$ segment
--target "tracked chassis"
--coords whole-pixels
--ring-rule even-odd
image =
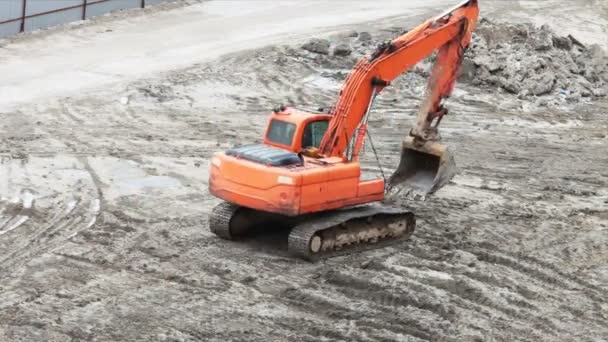
[[[234,240],[250,234],[259,228],[275,226],[291,229],[288,238],[288,252],[297,257],[312,261],[378,248],[407,239],[413,234],[415,227],[415,216],[410,210],[378,204],[361,206],[295,217],[288,217],[247,208],[226,202],[222,202],[213,209],[209,219],[210,229],[213,233],[225,239]]]

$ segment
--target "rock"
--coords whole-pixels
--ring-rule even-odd
[[[576,63],[573,63],[569,64],[569,71],[573,74],[581,74],[581,70],[577,64]]]
[[[570,102],[571,103],[575,103],[580,102],[581,98],[581,94],[577,93],[573,93],[566,96],[566,101]]]
[[[585,78],[591,82],[595,82],[599,81],[599,75],[593,67],[588,67],[584,72],[583,74]]]
[[[593,96],[598,97],[604,97],[608,96],[608,91],[604,88],[597,88],[592,91]]]
[[[469,82],[473,80],[475,76],[477,69],[477,67],[474,62],[470,59],[465,57],[459,70],[458,80],[460,81]]]
[[[488,21],[481,20],[479,24],[476,28],[476,32],[479,37],[481,37],[487,47],[491,49],[497,48],[499,45],[503,45],[507,42],[522,42],[527,40],[529,28],[525,25],[498,25]]]
[[[471,253],[461,250],[455,250],[452,255],[452,261],[456,263],[466,265],[470,267],[474,266],[477,262],[478,261],[477,256]]]
[[[521,85],[518,81],[513,78],[510,78],[500,77],[498,81],[501,87],[510,93],[514,94],[518,94],[521,90]]]
[[[493,75],[492,75],[486,80],[489,84],[494,85],[500,85],[500,79],[501,77]]]
[[[360,34],[355,30],[351,30],[346,33],[347,38],[348,37],[349,37],[353,38],[358,36]]]
[[[329,53],[330,42],[327,39],[313,38],[303,45],[302,44],[302,49],[315,53],[326,55],[330,54]]]
[[[568,35],[568,38],[572,41],[573,45],[579,46],[580,48],[584,49],[586,48],[584,44],[581,43],[581,42],[571,35]]]
[[[592,95],[591,91],[590,91],[587,89],[582,89],[581,92],[581,96],[584,97],[590,97]]]
[[[491,73],[493,73],[504,68],[504,65],[501,65],[496,59],[491,57],[492,56],[478,56],[473,59],[474,64],[478,67],[485,67]]]
[[[352,52],[352,50],[349,45],[343,43],[339,43],[334,49],[333,54],[336,56],[349,56]]]
[[[360,32],[359,35],[358,40],[362,42],[367,42],[372,40],[372,38],[371,33],[363,31],[365,32]]]
[[[548,104],[548,100],[545,98],[540,98],[536,101],[536,105],[539,107],[546,107]]]
[[[532,39],[530,39],[530,43],[533,48],[537,51],[546,51],[550,50],[553,46],[553,42],[551,30],[545,25],[543,25],[538,33],[538,34],[532,36]]]
[[[553,36],[552,38],[553,46],[556,48],[568,51],[572,49],[573,45],[572,40],[567,37]]]
[[[254,276],[249,275],[242,279],[242,283],[246,284],[250,284],[256,281],[257,278]]]
[[[602,48],[602,47],[597,44],[594,44],[589,47],[587,54],[588,53],[590,60],[590,64],[599,69],[603,69],[607,67],[608,67],[608,60],[605,52]]]
[[[510,29],[511,33],[516,37],[527,39],[529,36],[529,28],[530,27],[525,24],[517,24],[510,27]]]
[[[549,93],[553,90],[556,79],[554,73],[550,71],[547,71],[539,75],[536,75],[529,79],[525,80],[525,85],[531,94],[538,96],[544,95]]]
[[[476,85],[480,85],[486,83],[488,78],[492,75],[490,73],[487,68],[488,67],[482,66],[481,66],[476,69],[476,74],[474,79],[472,80],[472,84]]]

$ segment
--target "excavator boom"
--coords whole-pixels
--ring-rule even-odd
[[[389,42],[380,45],[370,57],[361,59],[347,79],[342,90],[327,131],[321,143],[320,152],[328,156],[344,156],[349,160],[357,157],[364,139],[368,116],[373,98],[395,79],[423,59],[438,50],[437,56],[422,105],[418,114],[416,124],[404,142],[401,161],[397,170],[391,177],[389,186],[393,187],[399,184],[405,184],[413,191],[425,195],[438,189],[453,176],[455,167],[453,161],[446,148],[434,142],[439,140],[437,128],[442,118],[447,112],[442,105],[442,101],[452,93],[464,52],[470,42],[472,31],[478,17],[478,9],[477,0],[467,0],[437,17],[427,21],[413,30]]]

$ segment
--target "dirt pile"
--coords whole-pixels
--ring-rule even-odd
[[[470,47],[466,52],[459,81],[491,91],[500,89],[524,99],[548,95],[554,98],[545,97],[538,100],[540,105],[551,104],[558,105],[565,102],[578,102],[583,98],[593,99],[608,96],[608,57],[599,45],[586,46],[572,36],[559,36],[547,25],[536,27],[530,24],[511,24],[481,19],[474,33]],[[326,68],[348,69],[363,55],[368,55],[375,50],[377,43],[384,42],[404,32],[403,28],[394,27],[372,36],[367,32],[349,32],[332,40],[315,38],[302,46],[305,51],[299,57]],[[412,69],[417,76],[413,79],[415,86],[426,80],[435,57],[431,56]],[[336,78],[344,78],[345,72],[330,74]]]
[[[482,19],[475,32],[470,48],[467,52],[463,70],[464,79],[469,80],[475,85],[494,85],[520,97],[537,96],[552,94],[559,94],[569,101],[578,101],[583,97],[605,97],[608,84],[608,58],[599,45],[586,46],[570,35],[566,37],[555,34],[549,26],[545,25],[538,28],[530,24],[505,24]]]

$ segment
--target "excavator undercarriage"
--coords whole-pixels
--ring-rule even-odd
[[[413,213],[406,209],[380,204],[371,204],[336,210],[293,217],[284,216],[239,206],[228,202],[222,202],[213,209],[210,219],[210,228],[216,235],[229,240],[237,240],[255,232],[257,228],[273,226],[284,229],[291,229],[288,238],[288,252],[295,256],[312,261],[378,248],[406,240],[413,234],[415,227],[415,217]]]

